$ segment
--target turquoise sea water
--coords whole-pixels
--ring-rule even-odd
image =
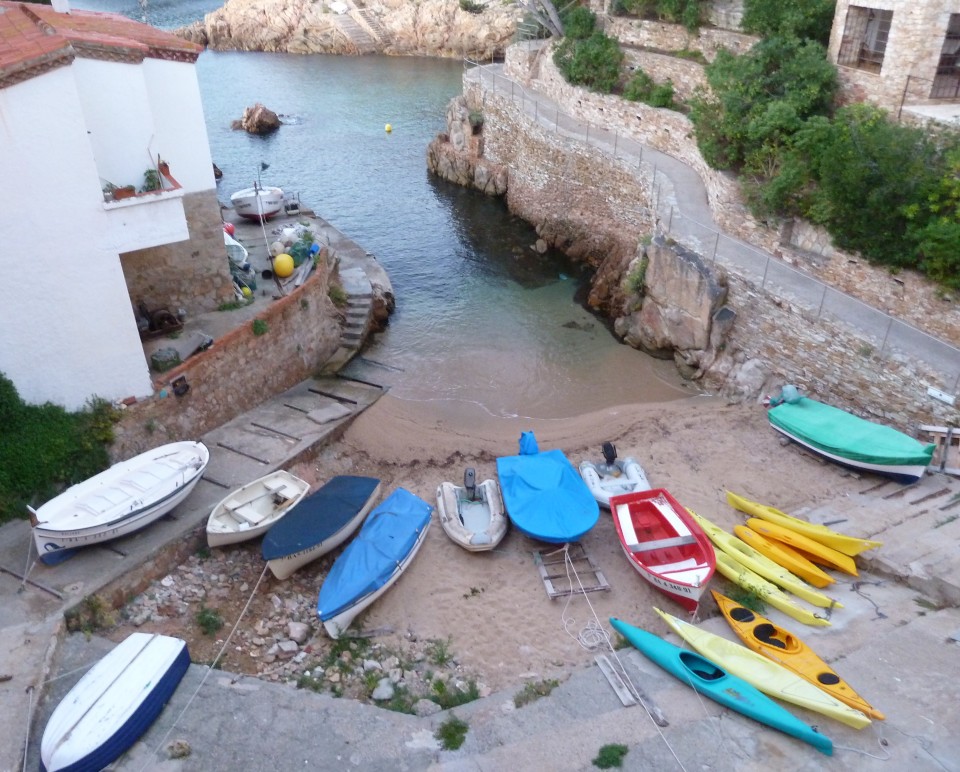
[[[425,168],[427,143],[444,128],[445,107],[462,89],[461,61],[416,58],[311,56],[205,51],[196,63],[213,159],[225,174],[218,187],[221,201],[227,204],[231,192],[251,184],[261,163],[269,164],[261,181],[299,192],[303,202],[379,259],[390,276],[398,303],[388,327],[363,353],[362,375],[391,384],[391,394],[402,399],[479,405],[490,414],[556,418],[623,403],[662,400],[688,396],[670,362],[659,362],[618,343],[602,322],[575,302],[579,278],[560,254],[537,255],[532,248],[537,236],[528,224],[510,215],[502,201],[433,178]],[[166,29],[184,25],[219,6],[209,2],[86,0],[73,6],[116,12]],[[285,125],[265,139],[230,129],[231,122],[257,101],[281,115]]]

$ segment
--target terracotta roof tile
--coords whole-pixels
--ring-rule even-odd
[[[0,87],[34,77],[51,68],[68,64],[76,56],[135,62],[147,57],[193,62],[203,48],[163,31],[116,14],[76,10],[65,14],[56,12],[49,6],[0,0]]]

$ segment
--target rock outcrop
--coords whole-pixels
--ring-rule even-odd
[[[483,157],[482,113],[470,110],[464,97],[460,96],[453,99],[448,106],[446,113],[447,132],[439,134],[428,146],[427,157],[428,170],[447,180],[463,186],[475,188],[490,195],[504,195],[507,190],[507,171],[503,166],[491,163]]]
[[[241,119],[232,123],[232,128],[236,130],[242,130],[255,135],[266,135],[275,132],[281,125],[281,121],[278,115],[261,104],[257,103],[245,109]]]
[[[328,53],[348,55],[370,53],[448,57],[468,57],[484,61],[502,57],[514,36],[519,16],[518,8],[511,4],[477,3],[478,12],[463,11],[458,0],[373,0],[359,7],[351,1],[333,0],[314,2],[307,0],[228,0],[223,7],[190,26],[177,30],[177,35],[213,49],[282,52],[300,54]]]
[[[658,235],[643,250],[630,271],[642,277],[642,300],[614,323],[615,332],[628,344],[661,358],[673,358],[681,372],[687,377],[695,377],[715,358],[735,320],[735,313],[724,305],[727,294],[727,281],[725,275],[710,266],[698,255]]]

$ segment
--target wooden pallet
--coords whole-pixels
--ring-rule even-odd
[[[544,584],[548,598],[566,597],[577,594],[609,590],[610,587],[602,572],[587,554],[580,543],[574,542],[552,552],[533,551],[534,560]],[[568,554],[571,565],[567,566]]]

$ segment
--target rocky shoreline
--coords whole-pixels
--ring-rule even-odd
[[[408,0],[374,0],[359,7],[349,1],[329,0],[319,3],[284,0],[228,0],[222,8],[209,14],[202,20],[175,31],[178,36],[215,50],[230,50],[343,55],[379,54],[402,56],[469,57],[484,61],[503,58],[507,46],[513,41],[520,16],[516,6],[490,3],[470,3],[470,11],[464,10],[459,0],[425,0],[415,3]]]

